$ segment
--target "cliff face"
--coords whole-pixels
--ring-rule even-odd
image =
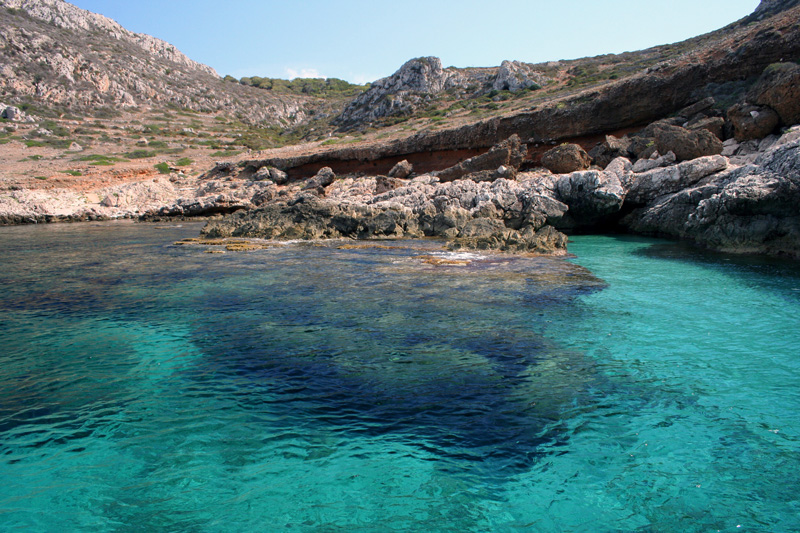
[[[0,0],[0,96],[4,101],[37,103],[46,106],[91,110],[99,106],[127,107],[172,105],[197,111],[213,111],[224,109],[250,122],[290,124],[304,120],[311,100],[299,96],[273,95],[257,89],[223,81],[211,67],[192,61],[170,44],[150,36],[130,32],[108,18],[78,8],[62,0]]]

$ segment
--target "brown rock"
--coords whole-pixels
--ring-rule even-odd
[[[441,171],[435,174],[442,183],[456,180],[471,174],[487,171],[495,171],[501,167],[511,168],[517,170],[527,155],[527,146],[522,143],[518,135],[515,134],[491,148],[488,152],[465,160],[452,167]]]
[[[614,160],[619,157],[629,157],[629,149],[631,142],[627,136],[620,139],[612,135],[608,135],[604,141],[593,148],[589,153],[592,158],[594,164],[604,168]]]
[[[380,176],[376,178],[376,183],[375,194],[377,195],[382,194],[386,192],[394,190],[401,187],[405,185],[404,181],[398,178],[390,177]]]
[[[777,113],[783,125],[789,126],[800,123],[800,65],[793,63],[779,63],[768,66],[759,80],[748,95],[748,99],[756,104],[769,107]]]
[[[701,113],[705,114],[715,105],[716,101],[713,97],[708,97],[684,108],[677,113],[679,116],[688,117],[693,117]]]
[[[392,168],[388,174],[388,177],[392,178],[403,179],[407,178],[413,171],[413,165],[406,160],[404,160],[399,162]]]
[[[687,129],[692,130],[698,130],[703,129],[708,131],[715,135],[718,139],[723,139],[724,135],[723,132],[725,124],[725,120],[720,117],[708,117],[692,121],[687,125]]]
[[[655,150],[662,154],[673,152],[678,161],[690,160],[705,156],[721,154],[723,147],[721,140],[707,129],[689,130],[685,128],[664,123],[656,123],[649,126],[643,132],[645,137],[652,137],[655,144]]]
[[[732,125],[735,139],[741,142],[754,139],[760,139],[765,137],[774,131],[780,123],[780,118],[776,112],[768,107],[756,106],[748,104],[736,104],[728,110],[728,118]]]
[[[321,189],[331,184],[335,179],[335,172],[329,167],[324,167],[319,170],[315,176],[307,180],[306,184],[303,186],[302,190],[310,190],[315,189],[322,193]]]
[[[565,174],[581,170],[587,170],[591,164],[592,158],[578,144],[563,144],[546,152],[542,157],[542,166],[556,174]]]

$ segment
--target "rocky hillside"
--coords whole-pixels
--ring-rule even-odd
[[[298,95],[278,95],[222,80],[212,68],[192,61],[170,44],[147,35],[132,33],[108,18],[80,9],[62,0],[0,0],[0,100],[19,105],[28,103],[40,108],[77,112],[96,112],[106,106],[116,108],[136,108],[142,106],[172,107],[204,112],[223,110],[248,122],[289,126],[303,121],[315,103],[314,99]]]
[[[442,94],[454,100],[476,100],[488,95],[495,96],[503,91],[515,93],[525,90],[537,90],[552,80],[534,66],[516,61],[504,61],[499,68],[469,69],[443,68],[440,59],[435,57],[424,57],[408,60],[394,75],[374,82],[369,89],[349,103],[341,115],[332,122],[344,131],[373,124],[389,117],[408,117],[435,104]]]

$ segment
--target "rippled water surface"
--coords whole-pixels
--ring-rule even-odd
[[[160,226],[119,223],[0,228],[0,530],[186,531],[798,531],[800,524],[800,272],[796,264],[701,253],[672,243],[635,238],[575,237],[572,260],[443,254],[433,242],[399,242],[380,247],[298,244],[245,253],[207,254],[208,246],[173,246],[172,242],[198,233],[198,224]]]

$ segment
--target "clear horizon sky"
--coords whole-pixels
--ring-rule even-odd
[[[122,2],[118,0],[70,0],[79,7],[110,17],[131,31],[149,34],[171,43],[193,60],[212,66],[220,75],[272,77],[290,79],[296,77],[336,77],[356,83],[370,82],[394,73],[408,59],[423,56],[439,56],[445,66],[469,67],[496,66],[506,59],[533,63],[639,50],[657,45],[676,42],[718,29],[753,12],[760,0],[683,0],[632,2],[628,0],[567,0],[560,2],[533,0],[508,0],[498,3],[470,0],[408,0],[401,2],[357,0],[234,1],[186,0]]]

